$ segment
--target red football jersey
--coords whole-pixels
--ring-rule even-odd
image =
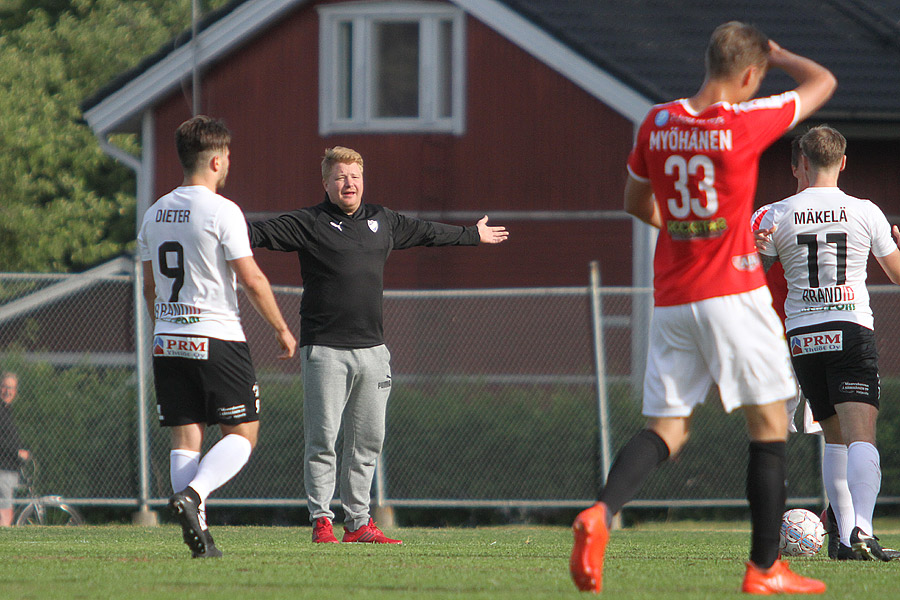
[[[650,181],[663,221],[654,256],[655,302],[657,306],[670,306],[749,291],[765,285],[765,279],[748,226],[756,188],[759,158],[763,151],[796,123],[800,99],[794,91],[782,94],[738,104],[718,103],[699,113],[692,110],[685,99],[654,106],[640,127],[635,145],[628,159],[628,170],[637,180]]]

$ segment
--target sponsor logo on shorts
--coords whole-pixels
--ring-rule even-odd
[[[392,376],[388,375],[386,380],[378,383],[377,385],[378,389],[385,389],[390,388],[392,383],[391,381],[391,377]]]
[[[209,349],[209,339],[204,337],[188,337],[161,335],[154,336],[153,356],[168,357],[176,357],[200,360],[207,360]]]
[[[217,414],[219,418],[225,420],[240,419],[247,416],[247,407],[244,405],[237,405],[239,406],[224,407],[220,407],[216,409]]]
[[[842,393],[862,395],[866,396],[869,395],[870,386],[868,384],[860,382],[842,382],[840,386],[840,390]]]
[[[792,356],[796,356],[816,353],[840,351],[843,349],[842,342],[842,331],[837,330],[835,331],[825,331],[806,334],[794,335],[790,337],[790,348]]]

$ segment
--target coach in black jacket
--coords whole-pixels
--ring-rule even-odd
[[[375,525],[369,510],[371,483],[384,438],[386,405],[391,386],[390,355],[384,344],[382,311],[383,301],[383,268],[391,250],[422,246],[476,245],[480,243],[500,243],[509,237],[504,227],[488,227],[486,216],[470,227],[453,226],[411,218],[377,205],[363,203],[363,159],[356,151],[341,147],[328,148],[321,166],[326,199],[320,204],[249,225],[252,246],[298,254],[304,287],[301,303],[300,353],[304,393],[305,451],[305,480],[314,542],[337,542],[332,527],[333,512],[329,509],[336,482],[336,439],[343,415],[345,419],[341,480],[341,500],[345,515],[343,542],[401,543],[386,537]]]

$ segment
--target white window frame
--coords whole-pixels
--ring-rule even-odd
[[[350,132],[377,133],[449,133],[461,135],[464,129],[465,71],[465,13],[450,4],[426,2],[368,2],[319,5],[319,135]],[[379,22],[416,22],[420,23],[419,98],[419,117],[373,117],[375,91],[374,72],[370,59],[374,54],[374,25]],[[438,115],[439,84],[436,71],[438,51],[438,23],[451,20],[451,115],[445,118]],[[351,118],[341,118],[338,114],[339,57],[340,25],[352,21],[351,80],[355,86],[351,98]]]

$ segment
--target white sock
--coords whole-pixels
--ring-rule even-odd
[[[175,449],[170,451],[170,479],[173,492],[177,493],[185,489],[190,484],[191,480],[195,477],[199,463],[200,453],[188,450],[180,449]]]
[[[195,476],[197,472],[200,459],[200,452],[193,451],[182,449],[175,449],[170,451],[170,481],[174,492],[179,492],[183,490],[188,486]],[[205,502],[201,502],[199,508],[201,524],[205,527]]]
[[[248,438],[235,434],[229,434],[224,437],[209,450],[200,461],[196,475],[189,485],[198,493],[203,503],[211,492],[220,487],[237,474],[248,461],[252,451],[252,446]]]
[[[847,481],[847,471],[848,451],[846,446],[842,444],[826,444],[822,464],[822,476],[828,499],[834,512],[841,543],[850,547],[849,536],[855,524],[855,516],[852,497]]]
[[[853,442],[848,447],[848,456],[847,479],[855,512],[856,525],[866,534],[874,535],[872,522],[874,509],[881,482],[880,456],[878,450],[873,444],[866,442]]]

